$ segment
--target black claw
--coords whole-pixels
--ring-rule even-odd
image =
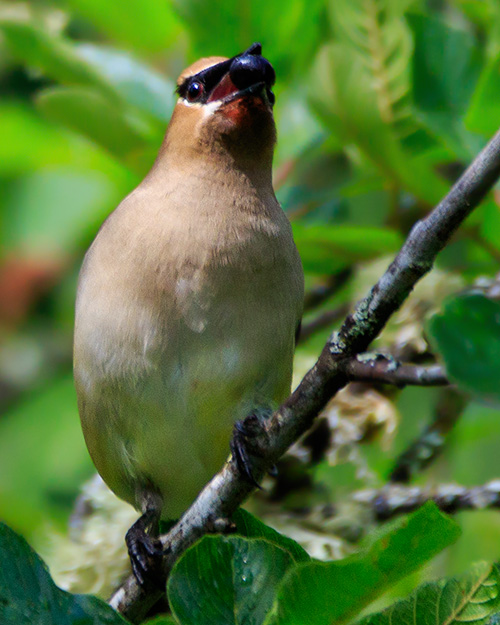
[[[125,538],[131,563],[133,573],[138,583],[141,587],[152,586],[163,588],[163,584],[164,578],[162,565],[164,553],[160,541],[148,534],[147,530],[152,530],[158,523],[158,513],[151,511],[147,511],[128,531]]]
[[[254,415],[251,415],[244,420],[234,423],[233,436],[230,443],[231,452],[237,467],[242,476],[255,487],[262,490],[262,488],[253,475],[251,457],[248,449],[249,445],[249,439],[255,435],[255,420],[258,418]]]

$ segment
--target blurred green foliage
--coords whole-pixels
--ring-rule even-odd
[[[78,270],[84,253],[103,219],[149,170],[159,147],[175,101],[174,86],[177,73],[201,55],[233,55],[257,40],[277,70],[276,115],[279,137],[275,161],[276,193],[291,219],[310,288],[327,275],[382,258],[396,251],[414,221],[442,198],[452,182],[500,124],[500,11],[497,0],[264,0],[237,3],[226,0],[132,0],[125,4],[116,0],[0,1],[0,519],[42,543],[46,523],[64,527],[80,483],[93,471],[81,436],[70,372],[73,305]],[[472,485],[499,475],[500,412],[495,404],[484,404],[483,387],[474,382],[483,371],[454,338],[439,330],[438,350],[464,361],[470,375],[453,374],[476,393],[438,461],[418,481],[458,480]],[[442,270],[460,273],[468,284],[495,276],[500,258],[500,194],[494,191],[483,203],[438,260]],[[374,482],[383,484],[395,458],[427,423],[438,399],[435,389],[407,389],[394,398],[402,419],[389,455],[376,443],[369,445],[366,456]],[[450,552],[448,568],[454,573],[479,557],[500,558],[496,512],[484,523],[479,513],[468,513],[464,540],[469,548]],[[298,361],[314,358],[333,326],[322,329],[298,349]],[[321,310],[351,303],[357,291],[355,275]],[[445,315],[454,316],[458,335],[468,334],[469,312],[448,309]],[[498,313],[484,322],[495,335],[489,354],[498,352]],[[328,492],[335,493],[335,471],[322,471],[331,481]],[[493,362],[484,364],[490,374],[488,390],[494,385]]]
[[[430,331],[446,363],[449,375],[469,391],[492,401],[500,401],[500,389],[498,383],[498,366],[500,362],[500,303],[489,299],[481,295],[470,295],[455,298],[448,301],[442,314],[433,316],[430,325]],[[471,367],[469,362],[474,362],[475,366]]]

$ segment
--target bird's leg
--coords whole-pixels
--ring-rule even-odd
[[[151,582],[157,585],[162,585],[163,580],[162,567],[162,559],[164,554],[160,542],[157,538],[159,529],[160,511],[155,508],[148,508],[144,513],[131,527],[128,531],[125,538],[133,572],[140,586],[144,586]]]
[[[251,456],[257,455],[255,447],[252,443],[252,439],[256,439],[262,432],[262,427],[261,419],[266,418],[262,415],[254,413],[239,421],[234,424],[233,435],[230,444],[232,456],[242,476],[257,488],[261,489],[260,485],[255,478],[253,474]]]

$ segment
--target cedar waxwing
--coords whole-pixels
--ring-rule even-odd
[[[199,60],[182,73],[177,84],[178,99],[159,154],[149,174],[106,220],[85,257],[78,286],[74,343],[74,373],[83,432],[94,464],[109,488],[144,514],[126,536],[133,567],[140,583],[154,548],[154,533],[159,519],[178,518],[227,458],[233,423],[257,411],[276,408],[290,393],[295,335],[301,319],[303,299],[303,272],[289,222],[273,194],[271,169],[276,134],[272,110],[274,69],[261,55],[261,44],[255,44],[244,53],[230,59],[215,57]]]

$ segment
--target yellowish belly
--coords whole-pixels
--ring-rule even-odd
[[[105,481],[116,494],[139,508],[141,491],[151,489],[160,493],[164,503],[162,518],[176,518],[188,507],[199,491],[220,467],[228,456],[233,421],[242,419],[256,409],[272,409],[286,397],[290,389],[293,352],[293,340],[275,332],[263,337],[261,346],[256,345],[254,338],[243,340],[238,332],[232,339],[219,340],[210,335],[209,329],[199,334],[183,328],[184,336],[176,342],[177,350],[161,354],[155,363],[149,360],[142,374],[137,377],[137,362],[134,372],[114,380],[107,378],[93,380],[93,394],[80,392],[82,423],[87,445],[98,470]]]

